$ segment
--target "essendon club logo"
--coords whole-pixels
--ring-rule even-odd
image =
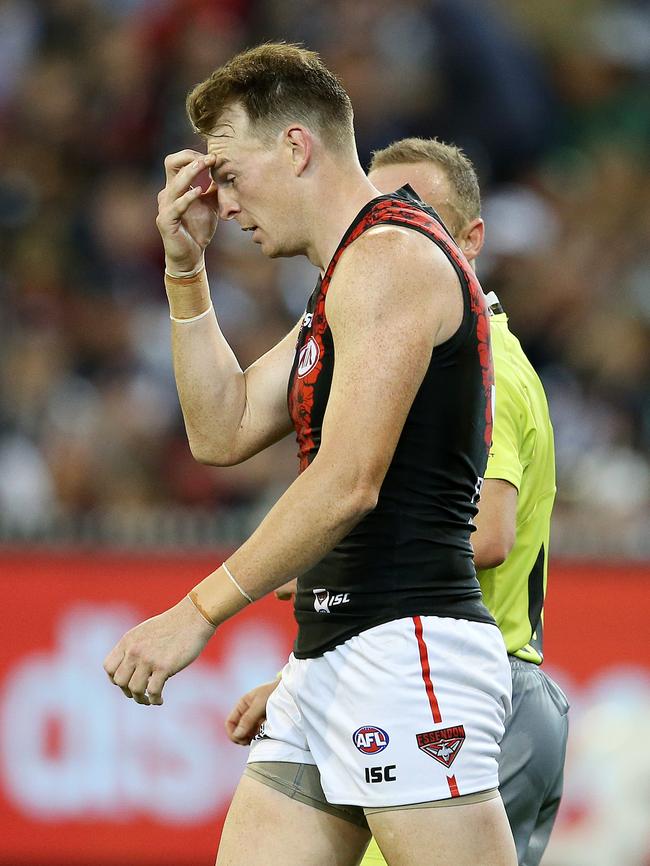
[[[257,732],[253,737],[253,741],[257,741],[269,738],[265,731],[265,722],[262,722]]]
[[[449,769],[459,752],[465,739],[465,733],[463,725],[458,725],[439,730],[420,733],[416,735],[417,744],[420,749]]]
[[[312,335],[302,348],[299,354],[297,373],[298,377],[302,378],[308,374],[316,365],[319,359],[320,351],[318,344]]]

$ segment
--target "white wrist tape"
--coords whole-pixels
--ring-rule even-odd
[[[209,314],[213,309],[213,305],[211,301],[209,306],[206,310],[199,314],[195,316],[188,318],[178,318],[170,314],[170,319],[177,323],[190,323],[195,322],[203,318]]]

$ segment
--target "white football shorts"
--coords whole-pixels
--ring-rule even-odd
[[[511,671],[501,633],[495,625],[465,620],[427,616],[400,619],[366,630],[318,658],[296,659],[292,654],[282,673],[281,682],[268,701],[266,721],[251,746],[248,762],[282,762],[314,764],[318,767],[325,796],[330,803],[375,807],[397,806],[436,801],[497,788],[499,745],[511,707]]]

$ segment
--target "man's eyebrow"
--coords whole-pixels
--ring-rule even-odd
[[[208,133],[210,132],[200,133],[207,138],[227,138],[235,136],[235,132],[234,127],[230,123],[226,121],[222,121],[219,125],[220,126],[226,127],[228,131],[224,131],[219,133]]]
[[[230,160],[226,157],[221,157],[214,166],[210,167],[209,174],[216,183],[216,177],[221,170],[225,167],[230,164]]]

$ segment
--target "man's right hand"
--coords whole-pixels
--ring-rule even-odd
[[[225,723],[227,735],[234,743],[245,746],[249,745],[254,736],[258,733],[261,724],[265,721],[267,701],[272,693],[279,685],[280,679],[278,678],[271,682],[260,685],[243,696],[227,718]]]
[[[218,221],[217,187],[212,181],[206,189],[194,184],[201,173],[211,169],[217,160],[214,155],[200,153],[189,149],[167,156],[165,160],[166,186],[158,195],[159,212],[156,223],[161,235],[165,249],[166,265],[169,271],[180,276],[191,273],[200,267],[205,249],[213,237]]]

